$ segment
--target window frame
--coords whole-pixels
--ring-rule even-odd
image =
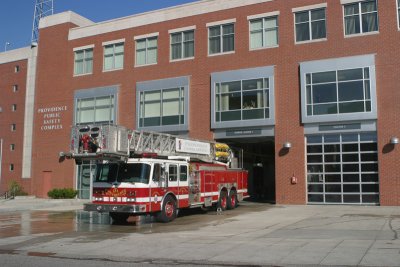
[[[74,48],[74,66],[73,75],[76,76],[80,76],[93,74],[94,54],[94,45],[89,45],[89,46]],[[77,61],[76,57],[78,52],[83,52],[83,56],[81,61],[82,67],[82,73],[77,73]],[[90,71],[86,71],[87,67],[87,65],[89,61],[91,62],[91,66]],[[91,57],[87,57],[87,54],[90,50],[92,54],[92,56]]]
[[[377,0],[360,0],[347,2],[343,3],[343,0],[340,1],[342,1],[343,23],[343,29],[344,37],[353,37],[367,35],[378,34],[379,32],[379,17],[378,6],[378,2]],[[346,19],[345,10],[346,6],[354,5],[357,4],[358,6],[358,13],[356,14],[352,14],[351,16],[357,16],[358,18],[359,25],[360,29],[360,32],[356,33],[346,34]],[[370,14],[372,13],[376,13],[376,21],[377,29],[378,30],[365,32],[363,28],[362,17],[366,14]],[[373,2],[371,1],[375,1],[376,9],[375,11],[371,12],[362,12],[362,3]],[[347,17],[350,17],[350,15],[347,15]]]
[[[195,55],[195,28],[188,28],[188,29],[180,31],[171,31],[169,32],[170,38],[170,62],[171,62],[194,59]],[[172,43],[172,36],[177,34],[181,34],[181,41],[179,42],[181,53],[181,57],[177,58],[172,58],[173,56],[173,52],[172,45],[177,44],[179,43]],[[185,43],[191,43],[189,42],[193,43],[193,55],[189,56],[184,56],[185,48]],[[187,41],[186,42],[184,38],[186,33],[193,33],[193,39]]]
[[[249,16],[247,17],[249,25],[249,50],[252,51],[256,50],[272,48],[279,47],[279,16],[280,12],[270,12],[264,14]],[[256,31],[252,31],[251,28],[252,22],[254,22],[258,20],[262,20],[262,26],[261,30],[257,30],[257,31],[261,31],[262,35],[262,46],[260,47],[252,47],[252,40],[251,35]],[[276,33],[276,44],[274,45],[266,45],[266,31],[275,31]],[[267,28],[265,26],[265,22],[267,19],[271,19],[273,18],[277,19],[276,20],[276,25],[275,27]]]
[[[349,57],[303,62],[300,63],[301,96],[301,113],[302,123],[314,123],[333,122],[352,121],[373,120],[377,120],[377,112],[376,81],[375,58],[374,53],[369,55],[353,56]],[[371,111],[364,112],[341,113],[317,115],[311,116],[307,114],[307,87],[306,74],[311,73],[325,72],[352,69],[357,69],[359,68],[369,68],[369,81],[370,91]],[[336,87],[336,94],[338,89]]]
[[[294,30],[295,44],[299,44],[313,42],[326,41],[327,39],[327,28],[326,9],[326,5],[318,5],[318,6],[302,8],[300,9],[294,9],[293,14],[294,12]],[[324,30],[325,32],[324,37],[318,38],[313,38],[312,34],[313,30],[313,22],[317,22],[315,21],[324,21],[325,28]],[[297,25],[302,24],[304,24],[307,23],[309,32],[309,38],[305,40],[301,40],[301,41],[297,40]],[[296,23],[296,16],[300,13],[304,13],[307,12],[308,18],[307,22]],[[320,11],[321,10],[325,11],[324,12],[324,19],[312,20],[312,13],[316,11]]]
[[[124,69],[125,46],[125,41],[126,40],[122,39],[120,40],[109,42],[104,42],[103,45],[103,72],[115,71]],[[106,69],[106,57],[111,55],[112,59],[112,67]],[[122,55],[122,62],[121,67],[116,67],[116,57]],[[122,52],[116,52],[116,47],[118,46],[122,46]],[[112,53],[108,54],[106,54],[106,49],[112,47]]]
[[[228,20],[224,21],[211,23],[206,24],[207,28],[208,36],[207,40],[208,44],[208,47],[207,52],[209,57],[212,56],[231,54],[235,53],[235,48],[236,50],[235,43],[236,33],[235,28],[236,20]],[[225,36],[229,35],[233,35],[233,49],[228,51],[223,51],[224,43],[223,38],[224,40],[224,35],[223,30],[224,32],[224,27],[229,26],[231,26],[232,24],[233,29],[233,33],[231,33],[225,34]],[[211,53],[211,38],[215,38],[215,40],[218,36],[219,42],[219,52]],[[219,34],[214,36],[210,36],[210,31],[212,28],[216,28],[219,27]]]
[[[171,78],[159,80],[155,80],[142,82],[138,82],[136,85],[136,129],[153,131],[162,132],[180,133],[188,131],[189,113],[190,89],[189,91],[190,77],[188,76],[183,76],[181,77]],[[145,103],[143,98],[140,98],[147,93],[160,92],[160,99],[156,99],[151,102],[160,103],[160,117],[162,118],[162,111],[163,106],[162,95],[163,91],[173,90],[179,88],[179,96],[178,101],[184,105],[179,109],[179,124],[171,124],[163,125],[160,118],[160,124],[152,126],[144,126],[144,124],[141,124],[141,120],[145,118],[141,116],[144,116],[142,108]],[[167,99],[167,101],[171,100],[172,99]],[[182,115],[180,112],[184,112]],[[181,116],[183,116],[183,121],[181,117]]]
[[[135,63],[134,67],[140,67],[145,66],[154,65],[158,64],[158,48],[159,46],[158,33],[151,33],[153,34],[148,34],[140,36],[136,36],[134,37],[135,45]],[[145,41],[145,46],[144,48],[140,48],[140,51],[144,51],[145,53],[145,61],[143,64],[139,64],[138,61],[138,42],[140,42],[141,41]],[[155,62],[148,62],[149,54],[149,50],[155,50]],[[157,45],[153,47],[149,47],[149,41],[152,41],[150,40],[155,40]]]
[[[397,22],[398,30],[400,30],[400,0],[398,0],[396,1],[397,13]]]
[[[75,92],[74,97],[74,109],[73,120],[74,125],[93,123],[102,124],[118,124],[118,116],[117,118],[118,112],[118,86],[112,87],[107,87],[87,89],[80,90]],[[107,121],[98,121],[94,120],[93,122],[80,122],[79,115],[80,117],[79,111],[85,110],[89,110],[93,107],[94,117],[96,119],[96,107],[105,107],[106,105],[86,107],[84,108],[79,107],[79,101],[93,99],[105,98],[109,96],[112,102],[109,106],[111,110],[110,113],[111,118]]]
[[[273,126],[275,123],[275,107],[274,84],[274,66],[265,66],[256,68],[244,69],[232,71],[219,72],[211,74],[211,128],[214,129],[235,128],[239,127],[258,126],[262,127],[267,126]],[[264,112],[264,118],[247,119],[243,119],[242,114],[239,120],[227,120],[223,121],[217,119],[217,84],[238,81],[256,80],[259,79],[268,79],[269,83],[268,92],[268,101],[269,117],[266,117]],[[241,96],[240,109],[241,114],[246,110],[243,105],[242,96]],[[265,88],[262,88],[263,92],[264,104],[266,100],[265,95]],[[242,95],[243,89],[241,86],[241,93]],[[263,109],[268,108],[264,105],[263,107]]]

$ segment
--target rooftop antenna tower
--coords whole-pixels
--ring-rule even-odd
[[[53,0],[35,0],[35,6],[33,22],[32,34],[31,43],[33,45],[37,45],[38,40],[39,36],[39,23],[40,19],[46,16],[54,14],[53,13]]]

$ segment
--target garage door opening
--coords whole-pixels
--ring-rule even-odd
[[[240,139],[230,140],[225,139],[217,141],[226,143],[231,147],[238,159],[239,167],[242,167],[249,172],[248,189],[251,200],[263,202],[275,203],[275,145],[273,140],[252,138],[251,140],[244,140]]]

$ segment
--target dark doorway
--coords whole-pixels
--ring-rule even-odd
[[[269,139],[263,138],[264,139],[252,138],[245,138],[241,139],[219,140],[218,141],[227,143],[233,150],[238,160],[238,165],[249,171],[248,189],[251,197],[254,201],[270,202],[275,203],[275,145],[273,139]]]

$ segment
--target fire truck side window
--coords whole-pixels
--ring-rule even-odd
[[[154,164],[153,175],[152,180],[156,182],[160,181],[161,173],[161,164],[157,163]]]
[[[169,165],[169,181],[177,181],[178,174],[177,171],[178,170],[177,165]]]
[[[183,165],[181,165],[180,168],[180,181],[187,181],[187,166]]]

